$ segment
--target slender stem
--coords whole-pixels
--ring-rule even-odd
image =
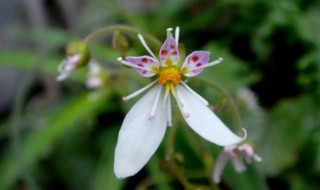
[[[215,82],[211,80],[209,80],[199,77],[192,79],[194,80],[198,80],[198,81],[206,84],[212,88],[216,90],[220,93],[228,100],[230,107],[231,110],[234,117],[234,121],[236,133],[240,135],[242,134],[242,127],[241,120],[237,105],[236,104],[234,100],[228,92],[222,87]]]
[[[98,29],[89,34],[84,40],[84,42],[89,43],[95,38],[117,31],[120,31],[130,33],[137,35],[137,34],[141,33],[146,40],[150,43],[150,45],[156,48],[160,49],[161,45],[161,43],[158,39],[147,33],[142,33],[137,29],[129,26],[123,25],[111,25],[113,26],[109,26]]]
[[[165,154],[166,159],[170,159],[172,156],[174,152],[174,146],[175,138],[178,126],[176,120],[174,120],[174,122],[172,126],[173,127],[170,127],[168,131],[169,135],[168,133],[168,138],[166,146],[166,156]]]
[[[183,186],[187,189],[187,187],[191,187],[192,185],[188,180],[188,179],[185,173],[181,167],[177,166],[176,161],[174,158],[174,144],[178,126],[178,120],[174,120],[173,122],[174,122],[172,126],[168,132],[169,133],[168,136],[165,153],[165,165],[167,168]]]
[[[41,62],[39,60],[34,66],[26,75],[24,78],[22,85],[18,92],[16,98],[15,96],[15,101],[13,109],[13,111],[10,118],[12,147],[13,149],[15,159],[22,176],[25,181],[30,189],[34,190],[38,189],[27,164],[25,158],[25,156],[22,151],[21,144],[21,139],[20,128],[22,120],[21,117],[23,110],[23,106],[25,102],[26,98],[26,95],[30,86],[31,85],[37,70],[36,66]]]

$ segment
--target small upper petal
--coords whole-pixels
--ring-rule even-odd
[[[172,29],[171,28],[167,30],[167,38],[162,46],[160,50],[159,56],[160,58],[161,66],[166,67],[176,65],[179,60],[179,56],[178,47],[176,42],[171,33]]]
[[[201,73],[202,72],[204,68],[203,65],[207,64],[209,62],[210,52],[204,51],[194,51],[186,58],[181,70],[184,75],[188,77],[192,77],[197,75]]]
[[[153,76],[158,72],[159,68],[159,63],[153,58],[149,56],[138,56],[140,57],[128,56],[130,57],[126,57],[126,59],[128,62],[140,67],[142,68],[135,68],[136,72],[145,77],[149,77]]]
[[[221,146],[228,146],[242,142],[246,137],[246,135],[242,138],[233,133],[209,108],[209,107],[205,105],[197,98],[192,94],[184,87],[181,85],[177,85],[176,90],[179,98],[182,105],[178,106],[181,112],[189,126],[202,137],[207,140]]]
[[[167,120],[166,109],[162,105],[162,101],[158,101],[158,105],[157,105],[154,118],[150,121],[150,111],[154,103],[155,97],[159,91],[160,86],[158,85],[154,87],[133,106],[126,116],[124,120],[119,133],[118,140],[115,151],[115,158],[114,167],[115,175],[119,178],[123,178],[131,176],[135,174],[147,163],[150,158],[154,153],[160,144],[164,136],[166,129],[167,124]],[[160,99],[164,94],[162,91]]]

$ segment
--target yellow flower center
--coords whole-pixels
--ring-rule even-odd
[[[161,69],[159,78],[158,83],[159,84],[163,85],[168,83],[170,82],[174,84],[179,84],[181,81],[181,79],[178,69],[174,67],[170,67],[168,68],[162,68],[162,71]]]

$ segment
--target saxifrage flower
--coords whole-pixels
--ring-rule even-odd
[[[208,102],[188,86],[183,80],[187,77],[192,77],[201,73],[205,67],[213,66],[221,62],[222,58],[212,62],[209,62],[210,53],[206,51],[196,51],[187,56],[184,62],[180,61],[178,46],[178,41],[179,29],[177,26],[174,39],[171,28],[167,29],[167,38],[161,48],[159,55],[159,59],[154,55],[140,34],[138,36],[141,42],[151,56],[128,57],[124,60],[121,58],[117,59],[123,64],[134,68],[138,73],[144,77],[151,77],[156,76],[157,79],[145,87],[123,98],[124,100],[128,100],[151,88],[131,109],[126,116],[120,130],[115,151],[115,155],[114,170],[117,177],[122,178],[134,175],[145,165],[156,150],[160,144],[164,136],[167,126],[172,126],[171,98],[174,97],[182,115],[189,126],[204,139],[221,146],[227,146],[238,143],[244,140],[246,136],[240,137],[235,134],[210,110]]]

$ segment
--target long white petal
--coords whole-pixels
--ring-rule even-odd
[[[207,140],[218,145],[223,146],[229,146],[234,144],[238,144],[246,138],[246,134],[242,137],[240,137],[235,134],[210,110],[208,106],[204,105],[199,99],[189,92],[185,87],[181,85],[177,85],[176,90],[179,95],[181,103],[184,105],[179,107],[181,112],[189,126],[202,137]]]
[[[155,97],[161,87],[161,86],[156,85],[144,96],[133,106],[126,116],[124,120],[119,133],[118,140],[115,151],[115,158],[114,167],[115,175],[119,178],[123,178],[131,176],[135,174],[147,163],[150,158],[154,153],[160,144],[164,136],[166,130],[167,122],[167,118],[166,109],[162,105],[162,101],[158,101],[157,108],[155,112],[155,116],[153,120],[149,119],[150,115],[150,111],[154,103]],[[160,98],[163,98],[165,92],[162,92]]]

